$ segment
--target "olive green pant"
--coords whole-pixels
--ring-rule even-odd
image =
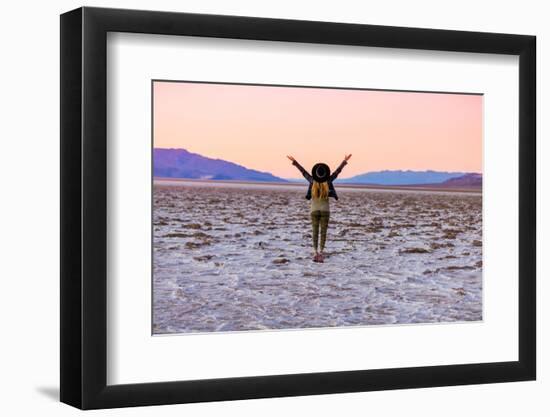
[[[313,237],[313,247],[317,252],[319,244],[319,232],[320,234],[320,248],[323,252],[325,245],[328,225],[329,221],[330,213],[329,211],[323,211],[317,210],[311,212],[312,227]]]

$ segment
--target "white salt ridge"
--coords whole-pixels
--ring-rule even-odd
[[[482,319],[482,227],[481,194],[422,192],[338,189],[339,201],[332,200],[325,264],[312,263],[311,228],[305,189],[271,185],[248,187],[204,186],[179,182],[156,183],[154,189],[154,229],[153,330],[154,334],[281,329],[362,325],[477,321]]]

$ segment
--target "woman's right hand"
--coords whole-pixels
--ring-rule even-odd
[[[289,155],[287,155],[287,158],[293,162],[295,161],[294,157],[293,157]]]

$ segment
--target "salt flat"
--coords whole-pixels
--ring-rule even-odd
[[[482,319],[482,194],[434,191],[359,189],[335,185],[340,200],[331,199],[331,217],[328,233],[325,264],[312,263],[311,233],[309,202],[304,198],[307,188],[293,185],[205,183],[194,181],[154,181],[153,237],[153,334],[307,328],[393,324],[477,321]]]

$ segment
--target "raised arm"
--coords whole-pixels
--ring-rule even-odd
[[[302,174],[306,180],[310,183],[314,182],[313,181],[313,178],[292,156],[287,156],[292,162],[292,163]]]
[[[346,164],[347,166],[347,162],[351,157],[352,156],[350,153],[348,156],[347,154],[342,162],[335,171],[331,174],[330,179],[331,182],[335,180],[338,176],[344,167]]]

